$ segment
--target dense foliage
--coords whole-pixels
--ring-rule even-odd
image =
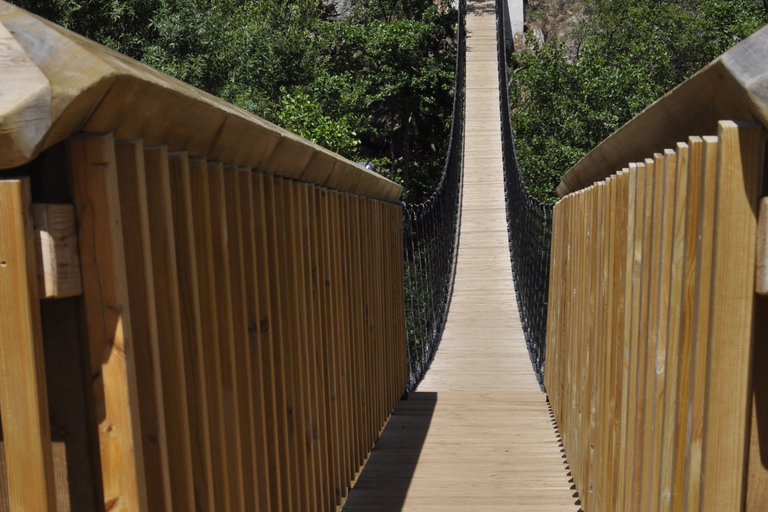
[[[404,183],[410,201],[418,201],[428,194],[439,179],[449,135],[454,78],[456,14],[448,0],[353,0],[346,2],[314,0],[10,0],[16,4],[222,98],[354,160],[373,160],[387,176]],[[344,12],[337,12],[337,5],[348,5]]]
[[[584,0],[585,19],[575,31],[575,55],[568,55],[563,41],[554,40],[542,45],[532,38],[527,39],[532,51],[517,53],[512,57],[510,83],[510,105],[519,161],[530,191],[543,201],[551,202],[557,198],[555,190],[563,174],[591,149],[654,101],[732,46],[768,22],[768,7],[753,0]]]

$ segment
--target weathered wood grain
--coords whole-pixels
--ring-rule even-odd
[[[56,495],[44,356],[33,225],[30,211],[31,199],[29,178],[0,180],[0,218],[4,219],[0,227],[0,402],[2,406],[3,446],[8,478],[8,495],[12,510],[56,511]]]

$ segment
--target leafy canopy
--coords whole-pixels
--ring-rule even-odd
[[[590,150],[653,102],[734,45],[768,22],[768,8],[751,0],[584,0],[586,18],[576,30],[576,55],[568,56],[564,42],[556,39],[542,45],[532,38],[527,39],[532,50],[513,55],[511,63],[510,104],[520,165],[530,191],[543,201],[551,202],[557,199],[556,188],[563,174]]]
[[[354,160],[372,160],[381,166],[381,172],[405,184],[409,201],[426,197],[439,179],[449,134],[456,52],[455,25],[457,17],[448,0],[352,0],[347,12],[337,13],[333,3],[320,0],[10,0],[16,4],[252,112]]]

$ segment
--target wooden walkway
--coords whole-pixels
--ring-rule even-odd
[[[578,511],[578,505],[547,401],[535,378],[526,348],[516,304],[507,243],[500,134],[494,1],[469,1],[467,18],[468,39],[465,168],[460,243],[454,291],[444,336],[434,362],[415,394],[398,405],[343,508],[346,512],[445,511]]]

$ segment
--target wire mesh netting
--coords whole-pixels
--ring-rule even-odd
[[[448,310],[454,273],[458,235],[458,224],[463,154],[465,95],[465,0],[459,0],[458,45],[456,67],[456,80],[451,132],[448,150],[440,182],[428,200],[419,204],[404,204],[404,239],[406,318],[408,352],[409,378],[406,393],[414,389],[423,377],[434,355],[442,335]]]
[[[519,169],[510,117],[507,64],[508,60],[504,21],[508,16],[506,0],[496,0],[497,19],[500,102],[503,151],[505,194],[507,210],[507,221],[511,263],[517,302],[528,350],[537,380],[543,386],[551,235],[553,205],[542,203],[530,194]]]

